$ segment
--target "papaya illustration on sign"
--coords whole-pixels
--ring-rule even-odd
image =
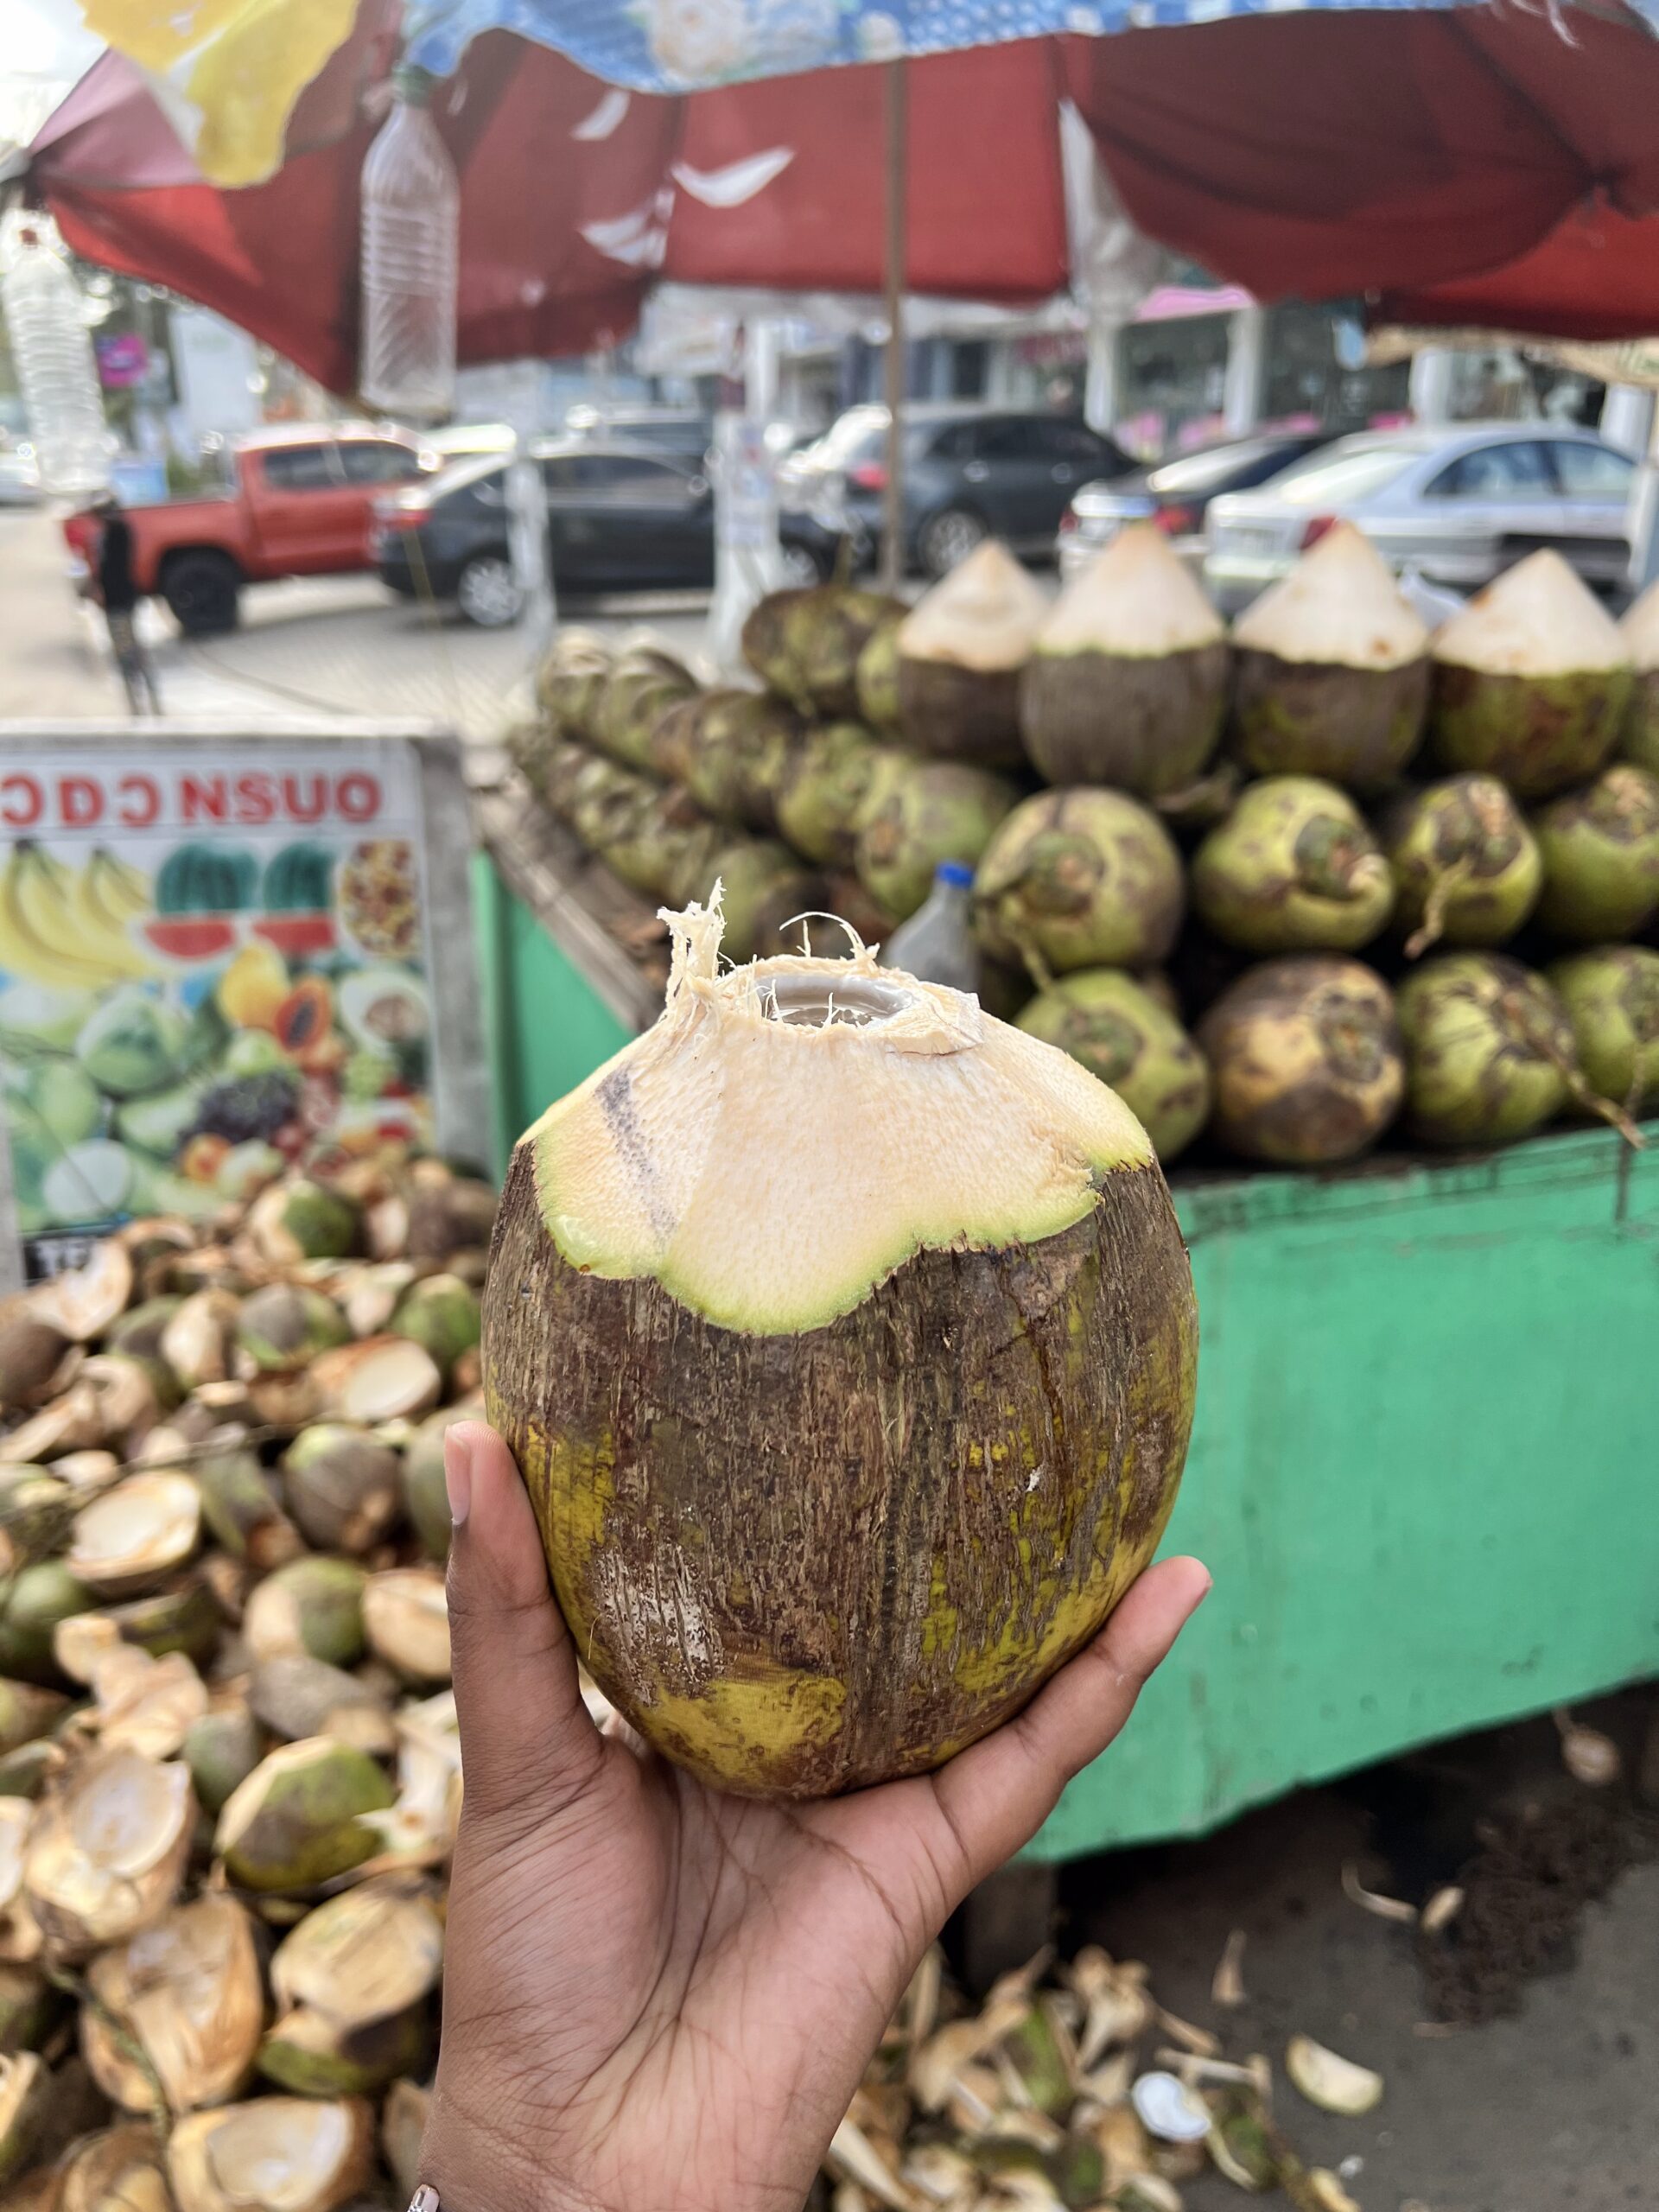
[[[10,756],[0,775],[0,817],[8,836],[0,874],[0,1093],[17,1218],[32,1273],[49,1272],[90,1231],[149,1211],[206,1217],[293,1161],[322,1164],[394,1141],[431,1143],[432,997],[427,964],[418,791],[412,766],[397,748],[367,753],[340,744],[319,765],[316,748],[261,747],[247,770],[213,767],[198,748],[149,748],[141,761],[62,772],[48,760]]]

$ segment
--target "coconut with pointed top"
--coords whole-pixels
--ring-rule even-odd
[[[1021,680],[1020,707],[1026,752],[1051,784],[1107,784],[1151,799],[1181,791],[1200,776],[1220,740],[1228,690],[1229,652],[1224,624],[1162,532],[1149,522],[1128,524],[1066,588],[1043,622]]]
[[[1016,788],[1003,777],[963,762],[899,759],[883,782],[880,799],[864,817],[857,838],[856,874],[871,898],[896,920],[903,920],[919,907],[931,888],[938,865],[950,860],[970,866],[979,860],[997,826],[1016,804]]]
[[[1234,624],[1235,679],[1232,745],[1236,755],[1254,774],[1313,774],[1365,792],[1385,785],[1410,760],[1422,737],[1430,682],[1429,632],[1366,537],[1351,524],[1338,523],[1322,536],[1283,578],[1263,593]]]
[[[1116,969],[1100,968],[1065,975],[1035,996],[1017,1016],[1016,1027],[1065,1051],[1118,1093],[1145,1127],[1160,1163],[1166,1166],[1195,1138],[1209,1115],[1211,1083],[1206,1061],[1173,1013],[1136,979]]]
[[[1230,817],[1207,836],[1191,864],[1193,908],[1205,925],[1225,942],[1255,953],[1321,950],[1353,950],[1376,937],[1388,919],[1394,899],[1391,873],[1364,821],[1347,794],[1321,779],[1281,775],[1245,787]]]
[[[1020,804],[995,833],[980,862],[974,885],[975,928],[988,954],[1009,964],[1029,963],[1034,975],[1096,966],[1141,967],[1160,962],[1171,950],[1183,916],[1184,895],[1179,855],[1166,830],[1146,807],[1120,791],[1083,787],[1038,793]]]
[[[1633,668],[1633,679],[1621,735],[1620,748],[1624,759],[1659,775],[1659,582],[1649,586],[1624,614],[1618,626]]]
[[[1659,1108],[1659,952],[1639,945],[1607,944],[1554,962],[1546,971],[1546,980],[1560,998],[1572,1027],[1580,1067],[1592,1090],[1637,1116]]]
[[[1618,742],[1634,680],[1626,639],[1602,606],[1558,553],[1547,548],[1529,556],[1474,596],[1433,638],[1430,728],[1432,753],[1445,769],[1484,769],[1502,778],[1522,799],[1544,798],[1598,772]]]
[[[998,540],[987,540],[923,597],[897,632],[897,691],[904,742],[922,753],[994,767],[1017,765],[1023,760],[1019,715],[1020,678],[1048,613],[1048,600],[1032,577]]]
[[[906,610],[891,596],[852,585],[831,583],[772,593],[760,601],[745,621],[741,641],[744,658],[769,689],[806,715],[843,716],[858,712],[857,670],[861,652],[880,626]]]
[[[1490,775],[1469,773],[1445,779],[1398,801],[1382,814],[1377,829],[1395,881],[1395,924],[1406,933],[1405,951],[1413,959],[1440,940],[1453,946],[1489,946],[1503,943],[1521,927],[1537,901],[1543,873],[1537,842],[1503,782]]]
[[[514,1152],[485,1300],[485,1399],[527,1478],[565,1618],[603,1691],[663,1752],[721,1785],[750,1794],[810,1797],[933,1767],[1007,1717],[1097,1629],[1152,1554],[1174,1495],[1191,1421],[1197,1338],[1191,1279],[1173,1210],[1145,1132],[1118,1098],[1066,1056],[988,1017],[972,999],[879,967],[866,950],[847,962],[785,957],[721,973],[719,910],[677,915],[667,1006],[656,1026],[546,1113]]]
[[[1532,821],[1541,854],[1543,881],[1538,918],[1554,935],[1581,943],[1618,940],[1638,933],[1659,908],[1659,777],[1634,765],[1617,761],[1583,788],[1560,796],[1536,811]]]
[[[1375,1142],[1397,1115],[1405,1088],[1401,1040],[1393,999],[1382,978],[1361,962],[1324,956],[1303,956],[1268,961],[1249,969],[1214,1002],[1198,1027],[1198,1041],[1210,1060],[1216,1087],[1211,1132],[1223,1147],[1246,1159],[1287,1166],[1319,1166],[1353,1158]]]

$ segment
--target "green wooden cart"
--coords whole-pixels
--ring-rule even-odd
[[[1198,1834],[1258,1802],[1427,1741],[1598,1693],[1659,1669],[1659,1153],[1637,1154],[1608,1132],[1569,1130],[1478,1160],[1382,1159],[1338,1175],[1183,1176],[1173,1184],[1197,1281],[1203,1342],[1196,1432],[1167,1546],[1199,1553],[1215,1573],[1215,1591],[1109,1758],[1077,1777],[1033,1849],[1052,1862],[1109,1845]],[[551,832],[527,849],[521,810],[488,802],[477,890],[504,1141],[654,1016],[660,989],[619,947],[590,868]]]

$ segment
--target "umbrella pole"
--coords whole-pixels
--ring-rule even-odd
[[[904,508],[902,418],[905,393],[906,353],[903,305],[906,275],[907,81],[904,60],[898,58],[885,64],[886,214],[886,308],[885,397],[889,416],[880,571],[881,584],[889,591],[897,591],[904,572]]]

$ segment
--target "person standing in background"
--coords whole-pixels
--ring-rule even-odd
[[[96,509],[101,522],[97,573],[98,594],[105,613],[113,653],[125,689],[130,709],[136,716],[146,709],[157,716],[162,712],[157,684],[147,654],[136,632],[136,614],[139,596],[132,575],[132,533],[114,493],[100,498]]]

